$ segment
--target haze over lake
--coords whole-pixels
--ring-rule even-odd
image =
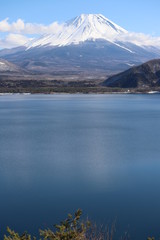
[[[18,231],[28,230],[36,233],[39,228],[49,227],[66,217],[67,213],[72,213],[79,208],[83,210],[85,218],[87,214],[92,221],[106,225],[117,218],[117,231],[123,233],[128,230],[132,239],[138,239],[137,234],[142,240],[151,235],[155,236],[159,235],[160,213],[160,127],[160,95],[113,95],[64,95],[12,95],[0,96],[0,190],[1,194],[0,207],[0,228],[4,230],[8,225]]]

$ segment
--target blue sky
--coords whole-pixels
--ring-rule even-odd
[[[138,32],[142,32],[148,34],[153,34],[160,37],[160,16],[159,12],[160,8],[160,0],[100,0],[1,0],[0,9],[0,21],[8,16],[10,21],[14,21],[18,18],[20,18],[27,22],[33,22],[37,23],[48,24],[56,20],[60,22],[67,20],[82,13],[100,13],[104,15],[108,18],[124,28],[130,31]]]
[[[60,23],[70,19],[83,13],[100,13],[102,14],[120,26],[131,32],[134,32],[148,34],[156,37],[160,35],[160,16],[159,12],[160,8],[160,0],[133,0],[135,1],[127,0],[1,0],[0,7],[0,49],[7,47],[12,47],[22,45],[33,37],[37,34],[45,33],[45,28],[49,26],[56,21]],[[57,26],[51,26],[52,28]]]

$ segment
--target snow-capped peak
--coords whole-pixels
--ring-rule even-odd
[[[58,32],[52,34],[48,34],[39,38],[38,40],[34,40],[32,41],[27,45],[28,49],[33,47],[50,46],[63,46],[73,44],[78,44],[85,41],[90,40],[94,40],[101,39],[109,41],[113,41],[113,39],[122,34],[127,33],[127,31],[100,14],[81,14],[81,15],[63,24]]]
[[[71,25],[77,28],[82,28],[85,30],[87,30],[87,28],[91,30],[91,29],[98,32],[100,34],[105,34],[107,30],[108,32],[108,33],[112,34],[119,33],[127,33],[127,31],[111,21],[105,17],[101,14],[81,14],[81,15],[67,22],[67,23],[69,26]]]

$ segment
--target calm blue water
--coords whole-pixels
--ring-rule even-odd
[[[28,230],[34,233],[40,228],[49,227],[66,217],[67,212],[73,213],[78,207],[84,211],[84,217],[88,215],[91,220],[105,225],[117,218],[117,232],[123,233],[128,230],[132,239],[145,239],[149,235],[160,236],[160,95],[27,95],[12,95],[10,96],[0,96],[0,228],[2,234],[8,225],[18,231]]]

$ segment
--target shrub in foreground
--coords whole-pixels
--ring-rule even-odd
[[[68,218],[60,223],[60,225],[55,225],[55,231],[54,231],[50,229],[40,230],[40,239],[47,240],[68,240],[72,239],[79,240],[83,240],[87,239],[87,231],[89,230],[90,226],[90,222],[88,221],[84,223],[80,221],[80,218],[82,214],[82,210],[78,209],[73,216],[70,214],[68,214]],[[4,240],[35,240],[39,240],[35,237],[32,238],[30,234],[26,233],[26,232],[21,235],[18,234],[20,233],[17,233],[9,228],[7,228],[7,230],[8,234],[4,236]]]
[[[54,230],[50,229],[40,230],[39,233],[39,238],[33,237],[29,234],[25,232],[21,235],[8,227],[7,230],[7,235],[4,236],[4,240],[113,240],[114,234],[116,230],[115,227],[115,223],[113,223],[111,229],[107,228],[106,230],[102,229],[97,229],[97,227],[95,226],[91,226],[90,221],[82,222],[80,219],[82,212],[79,208],[72,217],[72,215],[68,213],[68,218],[60,223],[59,225],[54,225],[55,229]],[[117,238],[123,240],[129,240],[131,239],[128,234],[126,232],[124,237]],[[155,240],[155,238],[151,237],[150,237],[146,240]]]

